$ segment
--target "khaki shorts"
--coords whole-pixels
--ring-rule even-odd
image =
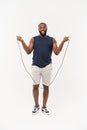
[[[42,80],[42,84],[48,86],[49,86],[49,85],[51,81],[52,68],[52,64],[51,64],[47,65],[47,66],[43,68],[37,67],[39,66],[32,65],[32,71],[33,85],[35,85],[40,84],[41,78]]]

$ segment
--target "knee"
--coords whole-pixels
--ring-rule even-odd
[[[33,90],[38,90],[39,86],[40,85],[33,85]]]
[[[49,90],[49,86],[43,85],[44,90]]]

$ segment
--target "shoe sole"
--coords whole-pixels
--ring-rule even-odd
[[[46,113],[43,111],[41,112],[45,115],[50,115],[50,113]]]

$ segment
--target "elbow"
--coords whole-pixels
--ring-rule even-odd
[[[31,53],[27,51],[26,53],[29,55]]]
[[[29,55],[31,53],[27,52],[25,53]]]
[[[28,50],[26,52],[28,55],[32,52]]]
[[[55,53],[55,55],[59,55],[59,53]]]
[[[60,51],[59,48],[57,48],[53,50],[55,55],[59,55]]]
[[[55,55],[59,55],[59,51],[55,51],[55,53],[54,51]]]

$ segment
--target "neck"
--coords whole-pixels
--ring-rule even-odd
[[[47,37],[47,35],[42,36],[41,34],[40,37],[45,38],[43,37]]]

